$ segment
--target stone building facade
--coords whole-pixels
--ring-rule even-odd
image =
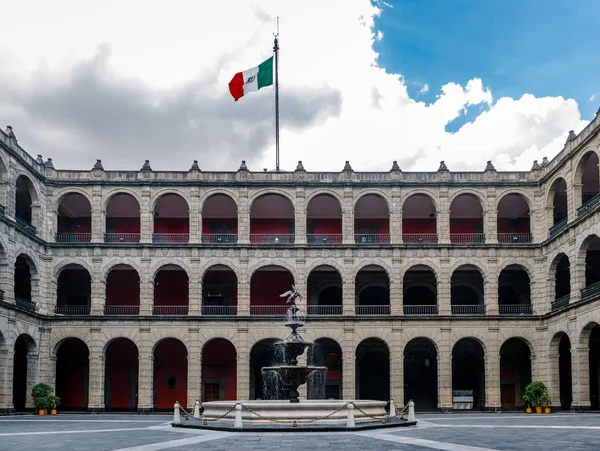
[[[473,396],[472,408],[491,410],[520,408],[522,388],[532,379],[546,382],[554,408],[583,410],[599,408],[600,362],[600,178],[598,170],[600,115],[578,135],[571,133],[562,151],[551,161],[536,162],[529,172],[499,172],[490,164],[481,172],[451,172],[442,161],[438,171],[429,173],[403,172],[395,163],[388,173],[355,172],[348,162],[340,173],[308,172],[300,163],[294,172],[250,172],[244,162],[236,172],[203,172],[195,162],[187,172],[155,172],[147,161],[139,171],[105,171],[99,159],[91,170],[58,170],[50,160],[34,159],[20,147],[12,130],[0,134],[0,410],[5,411],[31,409],[30,388],[39,381],[55,386],[66,410],[148,410],[167,408],[175,399],[189,406],[197,399],[262,398],[260,367],[271,359],[270,344],[286,334],[281,318],[286,306],[278,294],[293,281],[300,291],[308,318],[306,337],[316,342],[315,352],[303,357],[329,365],[325,394],[315,395],[305,388],[303,396],[394,399],[397,405],[414,398],[417,407],[448,410],[465,406],[455,401],[465,390]]]

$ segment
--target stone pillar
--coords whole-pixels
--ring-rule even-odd
[[[150,328],[140,329],[141,339],[139,348],[138,385],[138,391],[137,408],[138,412],[149,412],[154,408],[153,395],[153,384],[154,362],[154,358],[150,344]],[[179,402],[185,402],[184,399]]]
[[[102,275],[98,272],[94,271],[92,275],[91,286],[90,313],[92,315],[103,315],[106,296],[106,281]]]
[[[102,193],[102,189],[100,185],[94,185],[92,189],[91,222],[91,243],[100,243],[104,242],[104,236],[106,220],[106,213],[104,209]]]
[[[140,280],[140,306],[139,315],[153,315],[154,295],[154,289],[155,285],[154,274],[150,274],[150,263],[151,259],[147,257],[142,257],[142,274],[139,274]]]
[[[154,220],[153,207],[151,204],[150,195],[151,195],[149,187],[143,187],[141,199],[142,203],[140,206],[140,243],[152,243],[153,239]]]
[[[437,298],[439,315],[451,315],[451,276],[449,266],[449,260],[446,256],[440,259],[440,274],[437,275]]]
[[[586,258],[585,253],[581,257],[577,251],[576,256],[572,261],[570,265],[571,275],[571,280],[570,303],[573,304],[581,299],[581,292],[586,286],[586,276],[585,272],[586,264]]]
[[[567,205],[570,207],[569,212],[569,217],[572,220],[577,218],[577,210],[582,204],[582,195],[583,183],[575,183],[571,186],[567,183],[567,197],[572,199],[571,205]]]
[[[3,296],[3,300],[11,304],[15,302],[14,297],[14,266],[10,264],[7,259],[3,259],[0,263],[0,289],[4,292]]]
[[[493,266],[489,268],[488,272],[484,276],[484,300],[486,311],[486,315],[499,315],[498,292],[498,281],[496,277],[496,264],[494,259]]]
[[[190,326],[188,329],[189,339],[186,343],[188,354],[188,377],[187,400],[187,404],[188,408],[193,407],[196,400],[202,401],[202,392],[201,388],[202,374],[202,365],[201,358],[202,348],[204,344],[201,340],[198,326]]]
[[[238,244],[246,244],[250,243],[250,208],[248,196],[248,187],[241,187],[239,190],[238,217]]]
[[[390,343],[391,352],[390,353],[390,398],[393,399],[396,406],[400,407],[404,406],[404,382],[403,378],[404,374],[404,349],[405,343],[402,336],[402,327],[399,323],[392,326],[392,343]]]
[[[190,192],[191,202],[189,206],[189,243],[194,244],[201,244],[202,219],[202,214],[200,202],[200,194],[198,186],[192,186]]]
[[[199,265],[200,261],[199,258],[192,258],[191,261],[189,279],[189,302],[188,315],[193,316],[201,315],[202,299],[202,274],[200,274]]]
[[[437,212],[436,220],[436,224],[439,244],[450,244],[450,235],[449,228],[450,226],[449,221],[450,217],[450,213],[446,205],[445,208]],[[440,203],[441,205],[441,198]]]
[[[238,304],[237,309],[237,316],[250,316],[250,283],[249,276],[246,272],[242,272],[238,274],[237,289],[237,300]]]
[[[498,328],[495,324],[494,326],[489,327],[489,340],[486,341],[486,346],[484,359],[485,363],[485,401],[486,409],[490,411],[497,411],[501,410],[501,390],[500,367],[500,346],[498,342]]]
[[[343,194],[343,203],[342,207],[343,221],[343,243],[346,244],[352,245],[355,243],[354,232],[354,202],[353,191],[351,187],[345,187]]]
[[[8,413],[13,410],[12,397],[13,360],[13,356],[5,345],[3,348],[0,348],[0,413]]]
[[[305,196],[305,192],[303,187],[296,187],[296,196],[294,210],[295,216],[294,220],[295,240],[295,244],[306,244],[307,241],[306,236],[306,213]]]
[[[450,341],[450,334],[451,330],[449,326],[443,326],[441,329],[440,339],[437,343],[438,347],[438,407],[443,411],[452,411],[452,347]]]
[[[90,327],[91,339],[88,344],[90,352],[89,359],[89,375],[88,398],[88,410],[94,412],[101,412],[105,410],[105,399],[104,395],[105,379],[105,358],[103,346],[103,335],[100,327]]]
[[[551,206],[546,205],[545,210],[545,221],[544,221],[546,232],[545,236],[541,236],[541,238],[546,239],[549,235],[549,230],[554,224],[554,205],[549,205]]]
[[[390,280],[390,312],[392,316],[398,316],[403,314],[403,279],[399,277],[391,277]],[[399,274],[402,263],[402,258],[392,258],[392,269],[394,274]]]
[[[551,407],[560,408],[560,385],[559,362],[559,344],[560,340],[550,343],[549,352],[545,359],[546,363],[547,373],[546,380],[547,378],[547,385],[548,395],[551,400]]]
[[[238,321],[238,340],[233,344],[236,348],[237,393],[237,400],[250,400],[250,347],[248,341],[248,321]]]
[[[490,205],[490,209],[487,210],[484,215],[484,220],[485,242],[488,244],[498,244],[497,218],[497,211],[494,205],[495,201],[495,197],[491,198],[488,197],[488,204]]]
[[[342,390],[343,398],[349,400],[356,398],[355,384],[356,382],[356,366],[355,362],[356,356],[356,345],[354,337],[354,328],[352,323],[344,323],[344,336],[343,340],[340,344],[342,351],[343,358],[342,363]]]
[[[591,406],[590,397],[589,368],[589,345],[587,344],[577,343],[574,349],[571,349],[572,367],[572,379],[573,397],[571,409],[575,411],[589,410]]]
[[[32,388],[39,382],[40,359],[39,354],[39,350],[34,351],[34,353],[31,349],[28,351],[32,353],[27,355],[27,369],[26,398],[26,402],[25,407],[28,409],[34,409],[33,399],[31,395]]]
[[[391,196],[392,198],[390,214],[390,241],[392,245],[398,244],[402,244],[402,202],[401,191],[399,187],[393,187]]]
[[[342,312],[343,316],[354,316],[355,314],[356,297],[355,288],[355,279],[350,271],[346,271],[343,278],[342,283],[343,284],[342,291]]]

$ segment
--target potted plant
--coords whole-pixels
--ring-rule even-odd
[[[535,406],[536,413],[541,415],[542,411],[541,397],[546,394],[546,388],[544,383],[540,381],[534,381],[526,386],[525,391],[523,397],[523,401],[527,404],[531,406]]]
[[[34,404],[36,409],[37,410],[39,415],[43,415],[47,414],[48,402],[48,397],[38,396],[33,399]]]
[[[532,407],[533,401],[528,393],[525,393],[522,398],[525,404],[527,414],[531,414],[532,412]]]
[[[540,402],[543,407],[544,407],[544,411],[546,414],[550,414],[551,413],[551,409],[550,407],[551,401],[547,393],[544,393],[540,398]]]
[[[50,406],[48,397],[49,398],[54,390],[51,386],[43,383],[38,383],[33,387],[31,392],[34,404],[40,415],[44,415],[48,413],[47,410]]]
[[[56,416],[57,412],[57,408],[60,403],[60,398],[56,396],[50,396],[46,398],[48,403],[48,408],[51,409],[51,414]]]

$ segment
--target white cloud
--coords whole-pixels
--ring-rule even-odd
[[[0,2],[0,9],[11,14],[0,28],[0,79],[5,86],[15,87],[9,101],[0,105],[0,122],[13,125],[22,145],[31,152],[53,157],[57,167],[81,166],[84,158],[91,166],[96,158],[118,158],[108,150],[117,148],[119,166],[137,169],[150,152],[143,136],[164,137],[162,145],[177,147],[176,159],[170,149],[158,147],[151,155],[153,168],[187,169],[193,159],[199,159],[202,169],[236,169],[243,154],[252,169],[275,166],[272,129],[265,125],[265,106],[272,108],[272,91],[269,87],[234,104],[226,90],[233,73],[256,65],[270,54],[276,15],[280,15],[282,125],[281,138],[281,167],[292,170],[300,159],[308,170],[340,170],[347,159],[356,170],[389,170],[392,160],[398,160],[403,170],[436,170],[441,159],[453,170],[483,168],[489,159],[499,168],[529,170],[533,159],[550,158],[561,148],[569,129],[580,130],[585,124],[574,101],[557,97],[540,99],[527,94],[518,99],[504,98],[493,100],[493,89],[474,77],[464,87],[450,80],[442,87],[421,87],[440,94],[430,105],[409,97],[403,77],[380,68],[373,44],[384,35],[374,27],[374,17],[385,13],[384,2],[372,3],[368,0],[344,0],[289,2],[258,0],[237,1],[233,12],[228,2],[196,2],[189,0],[162,2],[104,0],[92,3],[73,0]],[[56,80],[72,80],[84,61],[98,57],[98,46],[104,46],[104,60],[94,65],[93,82],[87,89],[99,86],[98,80],[109,80],[113,93],[137,94],[145,96],[128,114],[122,128],[133,129],[121,149],[105,123],[112,114],[110,105],[101,105],[105,120],[98,116],[83,129],[73,111],[87,116],[95,105],[86,105],[86,96],[70,95],[72,109],[65,115],[61,104],[51,103],[52,121],[31,106],[44,103]],[[480,114],[453,134],[444,131],[447,124],[464,113],[466,107],[481,108]],[[184,121],[187,129],[154,129],[162,122]],[[251,113],[256,107],[264,110],[259,122]],[[114,105],[114,116],[128,105]],[[147,120],[161,106],[159,119]],[[242,145],[243,136],[252,136],[251,144]],[[229,115],[238,114],[232,126]]]
[[[429,92],[429,86],[426,82],[421,88],[418,93],[420,95],[425,94]]]

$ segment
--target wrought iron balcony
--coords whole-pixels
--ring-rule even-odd
[[[358,315],[390,315],[390,305],[355,305],[355,313]]]
[[[175,234],[153,233],[153,243],[189,243],[189,234]]]
[[[376,244],[374,245],[389,244],[390,242],[390,234],[355,234],[355,244],[360,245],[369,245]]]
[[[237,234],[202,234],[201,240],[203,244],[215,244],[219,245],[236,244],[237,242]]]
[[[137,243],[140,241],[141,235],[140,233],[104,233],[104,239],[105,243]]]
[[[185,305],[186,306],[153,306],[153,315],[170,316],[184,316],[188,314],[189,306]]]
[[[504,244],[523,244],[532,243],[532,233],[498,233],[498,242]]]
[[[91,242],[91,233],[56,233],[55,239],[57,243],[87,243]]]
[[[342,315],[342,305],[308,305],[307,310],[308,308],[308,315],[315,316],[338,316]]]
[[[563,218],[563,219],[553,225],[549,230],[549,236],[553,236],[557,234],[564,229],[565,229],[568,223],[568,218]]]
[[[438,305],[403,305],[403,311],[404,315],[438,315]]]
[[[104,315],[110,316],[133,315],[139,315],[140,305],[106,305],[104,308]]]
[[[224,306],[210,305],[202,305],[201,312],[202,315],[213,316],[237,316],[237,306],[233,305]]]
[[[453,315],[468,315],[466,316],[475,315],[485,315],[486,312],[485,305],[451,305],[451,311]]]
[[[308,244],[321,245],[326,245],[341,244],[343,241],[343,234],[307,234],[306,238]]]
[[[22,229],[24,231],[31,234],[36,235],[37,233],[37,229],[28,221],[18,216],[14,216],[18,227]]]
[[[598,282],[588,286],[581,290],[581,299],[586,298],[594,296],[599,294],[600,292],[600,282]]]
[[[261,315],[280,316],[285,315],[290,305],[264,305],[260,306],[254,305],[250,305],[250,315]]]
[[[531,304],[515,304],[513,305],[499,305],[499,315],[532,315],[533,311]]]
[[[15,296],[15,304],[19,307],[27,310],[34,311],[36,307],[36,303],[28,299],[23,298],[18,296]]]
[[[450,233],[450,240],[452,244],[481,244],[485,243],[485,234],[481,233]]]
[[[583,216],[587,214],[596,208],[600,202],[600,194],[597,194],[577,209],[577,216]]]
[[[438,244],[438,237],[436,233],[415,234],[411,234],[403,233],[402,238],[403,236],[403,244],[416,244],[418,245],[423,244]]]
[[[570,301],[570,294],[561,297],[552,302],[551,306],[552,310],[556,310],[564,307],[568,305]]]
[[[90,305],[57,305],[54,310],[54,314],[69,315],[90,315]]]
[[[256,244],[293,244],[295,236],[292,234],[250,234],[250,242]]]

